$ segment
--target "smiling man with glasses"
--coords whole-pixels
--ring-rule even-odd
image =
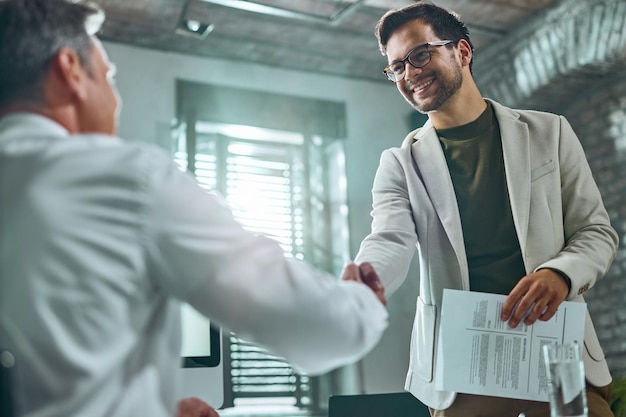
[[[500,318],[513,328],[551,319],[564,300],[584,302],[582,295],[605,275],[614,258],[619,238],[611,225],[580,143],[565,117],[543,112],[514,110],[481,96],[472,75],[473,46],[466,27],[455,14],[429,3],[423,2],[388,12],[379,20],[376,31],[380,49],[390,62],[384,72],[411,106],[429,117],[425,125],[409,133],[400,146],[383,152],[373,187],[372,231],[363,242],[354,263],[370,262],[383,281],[387,297],[404,282],[417,246],[420,265],[420,281],[406,389],[429,406],[435,417],[493,417],[516,416],[522,412],[528,417],[549,416],[549,403],[465,394],[436,390],[434,384],[437,360],[436,342],[444,288],[507,294]],[[613,416],[608,405],[611,377],[590,318],[586,317],[584,358],[590,417]],[[344,270],[344,278],[349,280],[355,267]]]

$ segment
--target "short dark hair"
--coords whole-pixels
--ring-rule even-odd
[[[67,47],[73,49],[77,54],[81,64],[90,70],[90,54],[92,46],[91,36],[99,30],[104,18],[104,13],[100,8],[90,3],[74,2],[63,0],[0,0],[0,107],[15,103],[40,103],[42,98],[42,86],[53,59],[61,48]]]
[[[435,5],[428,2],[420,2],[400,9],[388,10],[379,20],[375,29],[375,33],[381,53],[386,56],[386,49],[389,39],[395,31],[410,22],[416,20],[420,20],[431,27],[434,33],[442,40],[456,40],[465,39],[469,44],[472,50],[475,50],[469,36],[469,30],[456,13]]]

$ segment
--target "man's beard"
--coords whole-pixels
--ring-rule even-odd
[[[414,98],[413,94],[405,95],[405,98],[412,107],[421,113],[425,114],[429,112],[437,110],[460,89],[463,80],[461,68],[459,65],[455,65],[455,66],[450,73],[437,73],[438,89],[434,97],[430,97],[424,102],[418,103]]]

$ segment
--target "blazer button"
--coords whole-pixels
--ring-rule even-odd
[[[588,283],[579,288],[578,295],[580,295],[582,294],[589,289],[590,285],[589,283]]]

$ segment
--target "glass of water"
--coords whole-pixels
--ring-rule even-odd
[[[588,417],[584,369],[581,352],[581,348],[577,342],[564,344],[547,344],[543,346],[543,350],[548,382],[551,417]]]

